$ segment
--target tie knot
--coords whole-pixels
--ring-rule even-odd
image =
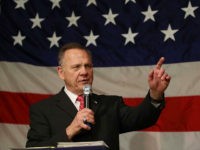
[[[77,98],[77,102],[78,100],[80,102],[79,109],[80,110],[82,110],[84,107],[84,99],[83,95],[79,95]]]

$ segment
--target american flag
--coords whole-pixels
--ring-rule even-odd
[[[29,106],[32,104],[58,92],[64,84],[58,77],[56,71],[58,49],[64,44],[70,42],[78,42],[86,46],[92,52],[94,65],[94,81],[93,90],[97,93],[120,95],[124,97],[124,101],[129,105],[137,105],[146,94],[148,90],[147,77],[150,70],[161,56],[164,56],[166,60],[164,67],[168,73],[172,76],[171,82],[165,94],[166,98],[166,107],[155,125],[145,130],[132,132],[120,135],[120,150],[128,150],[133,148],[147,150],[169,150],[173,149],[178,150],[199,150],[200,144],[200,123],[199,119],[200,109],[200,63],[200,1],[194,0],[117,0],[113,1],[109,0],[1,0],[0,3],[0,117],[0,150],[4,150],[13,147],[24,147],[26,140],[26,134],[29,127]]]

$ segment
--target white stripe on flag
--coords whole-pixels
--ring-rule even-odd
[[[120,150],[167,150],[199,150],[200,148],[200,141],[199,143],[200,136],[200,132],[130,132],[128,133],[127,133],[120,135]]]
[[[123,134],[120,135],[120,150],[133,150],[131,149],[140,150],[190,150],[199,150],[200,144],[199,140],[200,138],[200,132],[140,132],[134,131],[136,132],[131,132]],[[26,134],[28,130],[28,125],[19,125],[0,123],[0,128],[1,132],[0,137],[0,150],[7,150],[10,148],[23,148],[25,147],[26,139]]]
[[[1,91],[16,92],[49,94],[53,94],[57,93],[64,84],[63,80],[60,80],[57,74],[55,67],[43,67],[30,65],[22,63],[18,63],[0,62],[0,72],[1,76],[0,80],[1,82],[0,87]],[[148,88],[147,80],[148,74],[150,70],[153,66],[139,66],[135,67],[120,67],[98,68],[94,68],[94,78],[93,91],[99,93],[119,95],[126,97],[143,97],[146,95]],[[200,62],[192,62],[188,63],[183,63],[163,65],[166,70],[172,77],[171,83],[166,92],[166,96],[182,96],[199,95],[200,91],[200,72],[199,65],[200,67]]]
[[[7,150],[11,148],[21,148],[25,147],[26,137],[27,132],[29,127],[28,125],[22,125],[12,124],[0,123],[0,132],[1,130],[0,137],[0,150]]]

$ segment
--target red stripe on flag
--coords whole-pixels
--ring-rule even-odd
[[[0,122],[2,123],[6,123],[25,124],[29,124],[29,109],[30,105],[45,98],[49,97],[49,95],[41,94],[24,93],[20,93],[4,92],[1,91],[0,94]]]
[[[166,104],[165,108],[161,114],[160,118],[159,119],[155,125],[149,128],[145,129],[147,131],[164,131],[162,132],[168,131],[172,131],[170,132],[177,131],[200,131],[200,121],[199,117],[200,113],[200,96],[186,96],[184,97],[167,97],[166,100]],[[138,99],[126,98],[125,101],[126,104],[132,106],[138,105],[141,101],[141,99],[137,98]]]
[[[187,97],[167,97],[166,100],[166,106],[161,115],[157,123],[153,126],[145,130],[148,131],[200,131],[200,122],[199,118],[200,110],[200,96],[189,96]],[[29,123],[29,109],[30,105],[36,102],[46,98],[50,96],[51,95],[40,94],[22,93],[0,92],[0,122],[4,123],[27,124]],[[132,106],[138,105],[142,100],[141,98],[125,98],[124,100],[127,105]]]

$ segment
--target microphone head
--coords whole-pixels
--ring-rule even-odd
[[[91,91],[91,85],[87,84],[83,86],[83,91],[84,95],[89,95]]]

